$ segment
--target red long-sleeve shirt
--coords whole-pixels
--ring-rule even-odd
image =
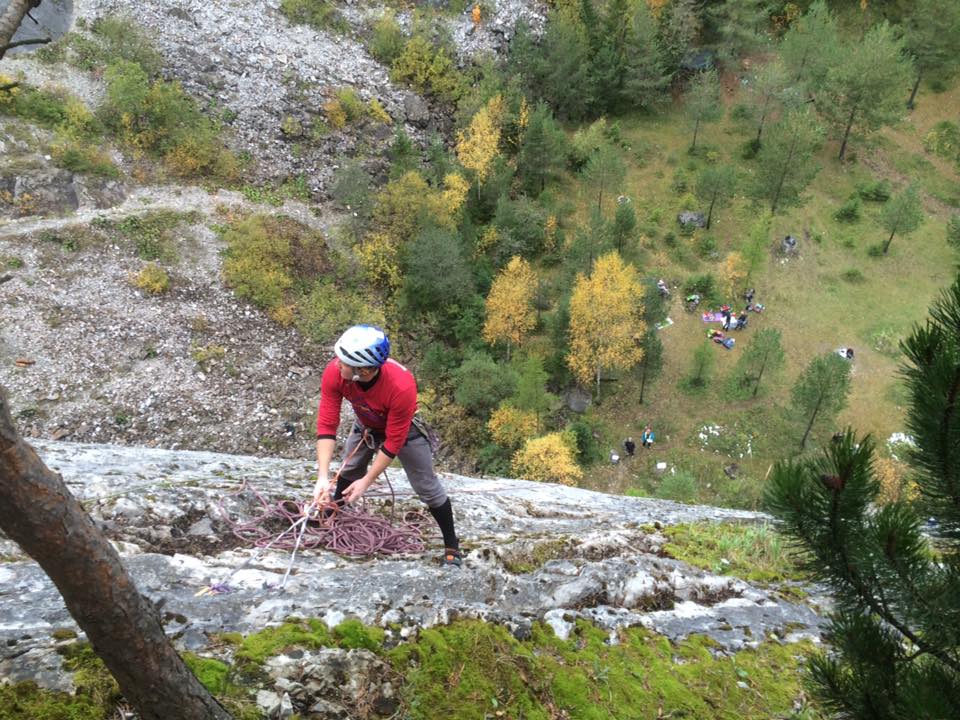
[[[350,402],[358,420],[365,428],[385,434],[385,440],[380,448],[386,454],[394,458],[406,442],[412,420],[417,408],[417,388],[412,372],[390,358],[381,368],[372,385],[366,391],[357,382],[342,379],[337,359],[333,359],[326,367],[322,376],[317,422],[317,438],[335,438],[340,419],[341,400],[345,399]]]

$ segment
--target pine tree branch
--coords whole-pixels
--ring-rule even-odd
[[[940,649],[933,647],[898,618],[889,608],[885,600],[879,601],[850,561],[846,545],[841,541],[838,517],[838,491],[834,490],[830,516],[831,536],[841,560],[846,582],[850,584],[860,599],[875,613],[915,645],[921,651],[937,659],[949,667],[955,672],[960,672],[960,663]],[[877,590],[882,594],[882,587],[877,583]]]
[[[30,45],[47,44],[52,42],[52,38],[32,38],[34,39],[29,39],[12,42],[0,48],[0,56],[8,51],[17,47]]]
[[[954,373],[946,401],[943,419],[940,425],[941,431],[940,448],[949,447],[950,437],[954,429],[954,420],[957,398],[960,393],[960,368]],[[950,493],[954,506],[960,505],[960,494],[957,490],[954,474],[949,463],[949,453],[944,453],[944,460],[943,475],[950,484]]]

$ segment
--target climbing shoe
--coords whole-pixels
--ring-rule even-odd
[[[462,567],[462,552],[458,549],[454,549],[446,548],[438,563],[444,567],[449,566]]]

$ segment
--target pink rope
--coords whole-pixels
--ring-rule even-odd
[[[327,518],[322,513],[315,519],[311,519],[304,530],[300,545],[304,548],[323,548],[342,555],[358,557],[380,554],[421,553],[425,550],[420,527],[428,520],[422,511],[406,512],[403,519],[396,527],[387,518],[367,512],[361,508],[341,507],[331,503],[324,510],[332,510]],[[250,489],[260,506],[260,513],[246,522],[237,522],[231,519],[221,500],[220,508],[225,521],[235,536],[247,543],[262,549],[268,546],[282,550],[294,550],[297,532],[290,531],[311,507],[309,502],[302,504],[292,500],[268,501],[256,491]],[[240,490],[228,497],[239,495],[247,490],[245,483]]]

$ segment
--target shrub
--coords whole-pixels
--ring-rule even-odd
[[[946,226],[947,242],[956,249],[960,249],[960,215],[954,214],[948,220]]]
[[[688,278],[683,287],[684,294],[688,295],[696,293],[700,295],[703,302],[708,305],[712,305],[717,303],[719,299],[719,292],[716,279],[711,273],[706,273]]]
[[[107,83],[107,99],[100,111],[106,125],[114,130],[122,140],[137,148],[162,158],[173,172],[180,175],[203,175],[232,181],[239,172],[239,161],[222,144],[218,127],[200,113],[193,99],[183,91],[179,83],[171,83],[160,80],[151,82],[143,69],[135,63],[121,60],[109,66],[105,75]]]
[[[302,137],[304,133],[303,125],[297,117],[287,114],[281,122],[280,129],[282,134],[287,137],[294,138]]]
[[[379,100],[373,97],[369,102],[367,108],[367,113],[372,120],[379,123],[387,125],[392,124],[393,120]]]
[[[394,61],[391,68],[391,78],[396,82],[405,82],[421,92],[428,93],[448,102],[455,102],[462,93],[464,81],[455,64],[443,48],[434,48],[429,41],[419,35],[406,42],[401,53]]]
[[[695,501],[697,497],[697,486],[695,478],[691,473],[684,471],[667,473],[654,493],[657,498],[687,503]]]
[[[955,161],[960,161],[960,125],[950,121],[940,121],[927,134],[923,140],[924,147],[927,151],[944,158]]]
[[[403,51],[405,40],[402,30],[393,11],[387,9],[373,25],[371,38],[368,46],[373,57],[383,64],[390,67]]]
[[[743,160],[750,160],[756,157],[759,153],[762,147],[761,141],[760,141],[755,138],[753,138],[742,145],[740,154]]]
[[[52,149],[52,156],[56,165],[76,173],[88,174],[111,178],[118,178],[121,174],[102,146],[67,142],[55,145]]]
[[[476,416],[486,417],[504,400],[513,394],[517,383],[517,374],[511,367],[498,364],[489,354],[482,352],[475,352],[468,355],[462,364],[453,373],[455,386],[454,397],[457,404]]]
[[[493,412],[487,423],[487,427],[492,437],[497,444],[507,449],[514,450],[518,449],[528,440],[534,437],[538,430],[538,421],[536,413],[518,409],[509,405],[502,405]]]
[[[53,129],[65,122],[67,115],[67,102],[68,96],[63,92],[42,91],[23,84],[12,90],[4,92],[0,99],[0,109],[3,113],[17,116],[47,128]],[[0,82],[10,82],[10,78],[0,76]]]
[[[852,268],[845,271],[841,274],[842,279],[853,284],[859,284],[865,282],[865,275],[858,269]]]
[[[748,121],[753,119],[754,115],[753,109],[750,105],[743,103],[737,103],[732,107],[730,114],[730,119],[737,121]]]
[[[857,186],[857,195],[864,200],[874,202],[886,202],[891,196],[891,190],[889,182],[886,179],[863,183]]]
[[[133,242],[139,258],[149,261],[160,260],[171,262],[176,261],[176,249],[173,231],[181,224],[195,222],[198,217],[193,213],[180,213],[168,210],[161,210],[138,215],[129,216],[116,223],[115,227],[125,239]]]
[[[332,99],[323,104],[323,110],[328,122],[329,126],[334,129],[339,130],[345,127],[348,118],[346,112],[338,99]]]
[[[867,252],[870,257],[881,257],[884,255],[883,248],[883,243],[878,243],[872,245],[868,247]]]
[[[855,195],[846,201],[834,214],[833,218],[839,222],[851,223],[858,222],[861,217],[861,201],[859,196]]]
[[[146,265],[134,276],[133,281],[134,286],[151,294],[157,295],[162,294],[168,291],[170,286],[170,279],[168,274],[162,267],[155,263],[151,262]]]
[[[366,114],[366,109],[364,103],[359,97],[354,89],[349,87],[341,87],[336,92],[336,97],[344,111],[347,123],[355,123],[362,119]]]
[[[103,67],[118,60],[124,60],[138,64],[151,77],[158,76],[162,66],[162,56],[155,47],[152,39],[143,28],[130,19],[122,16],[108,16],[96,19],[90,26],[98,47],[95,57],[89,57],[85,60],[95,66]]]
[[[680,194],[688,192],[690,186],[686,172],[681,169],[677,169],[674,174],[671,183],[671,188],[675,193]]]
[[[539,438],[528,440],[521,449],[514,454],[512,461],[514,471],[523,479],[559,483],[566,485],[574,485],[583,477],[583,472],[575,462],[574,455],[575,440],[569,432],[554,432]]]
[[[604,453],[595,435],[595,427],[585,418],[578,418],[567,425],[565,430],[573,434],[578,462],[583,465],[588,465],[604,459]]]
[[[718,257],[718,247],[716,238],[712,235],[708,234],[701,237],[697,240],[697,253],[700,257],[705,259],[710,258]]]
[[[385,318],[382,311],[376,307],[361,293],[338,287],[330,280],[319,280],[314,285],[309,295],[299,304],[296,322],[297,327],[305,337],[319,345],[328,343],[347,327],[356,323],[372,324],[381,327],[385,325]]]
[[[350,28],[343,16],[329,0],[281,0],[280,7],[281,11],[292,24],[304,24],[320,30],[329,29],[344,32]]]
[[[324,244],[322,238],[289,218],[255,215],[243,219],[229,227],[223,236],[226,246],[223,272],[226,283],[231,286],[239,297],[248,299],[256,305],[268,311],[275,320],[287,325],[294,320],[291,293],[295,285],[310,287],[318,275],[328,270],[324,256]]]

